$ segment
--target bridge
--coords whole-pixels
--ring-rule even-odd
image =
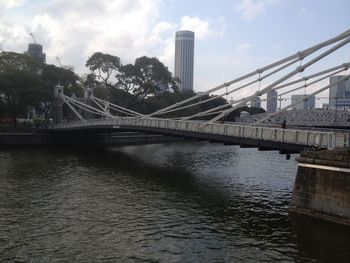
[[[350,42],[350,29],[339,35],[244,75],[194,96],[149,114],[144,114],[131,110],[94,96],[92,89],[86,87],[83,99],[77,99],[64,95],[64,87],[57,85],[55,89],[55,123],[49,128],[56,133],[84,131],[138,131],[187,137],[229,144],[237,144],[243,147],[257,147],[261,150],[277,149],[283,152],[299,152],[307,148],[333,149],[350,147],[350,116],[348,112],[338,117],[330,111],[317,111],[297,112],[290,110],[296,105],[349,79],[347,72],[350,66],[349,61],[344,63],[306,75],[303,74],[310,67],[341,48]],[[224,123],[225,117],[234,111],[248,105],[257,98],[265,95],[270,91],[286,89],[277,96],[281,96],[301,89],[305,90],[311,86],[318,88],[298,101],[283,108],[278,111],[253,117],[243,123]],[[251,94],[241,99],[233,100],[224,104],[189,116],[174,118],[164,118],[160,116],[170,113],[176,112],[221,98],[225,98],[244,89]],[[63,104],[66,104],[75,116],[76,120],[71,122],[63,122],[62,113]],[[343,74],[339,80],[329,85],[324,85],[322,81],[339,74]],[[283,120],[288,120],[288,130],[275,126]],[[346,130],[334,130],[334,127],[342,127]],[[265,101],[277,98],[267,96]],[[213,116],[208,120],[202,121],[209,116]],[[303,127],[290,127],[296,124]],[[320,126],[324,129],[314,129]]]
[[[92,130],[116,131],[120,130],[137,131],[143,131],[162,134],[172,135],[224,143],[234,145],[239,145],[243,147],[257,147],[261,150],[276,149],[288,152],[299,152],[307,148],[316,148],[327,149],[344,148],[350,146],[350,132],[338,131],[325,131],[321,130],[317,131],[296,129],[290,129],[274,128],[259,126],[241,125],[232,123],[226,124],[214,123],[203,126],[204,123],[200,121],[186,121],[165,119],[149,118],[121,118],[114,119],[93,119],[84,121],[64,122],[53,126],[56,132]]]

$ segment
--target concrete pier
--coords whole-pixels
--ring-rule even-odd
[[[295,182],[290,209],[291,212],[300,213],[330,221],[348,225],[350,226],[350,149],[344,149],[342,150],[331,150],[303,152],[298,160],[298,170]]]

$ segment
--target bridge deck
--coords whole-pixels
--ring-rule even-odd
[[[207,125],[200,121],[185,121],[154,118],[118,118],[114,119],[92,119],[84,122],[80,121],[68,122],[53,125],[49,128],[59,131],[99,128],[119,128],[133,130],[138,130],[165,133],[179,135],[177,134],[190,135],[207,135],[216,135],[222,138],[238,138],[256,141],[280,143],[327,149],[344,148],[350,147],[350,132],[344,131],[316,131],[292,129],[273,128],[264,126],[257,126],[237,124],[227,124],[215,123]]]

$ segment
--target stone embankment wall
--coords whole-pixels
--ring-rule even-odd
[[[297,160],[299,165],[294,187],[290,209],[291,212],[301,213],[339,223],[350,225],[350,149],[342,150],[330,150],[303,152]]]
[[[19,146],[34,145],[46,145],[51,144],[52,140],[52,138],[51,134],[38,132],[32,131],[34,132],[28,131],[0,131],[0,146],[6,146],[15,145]]]
[[[117,145],[145,144],[173,142],[183,140],[182,138],[177,138],[170,136],[166,136],[154,134],[149,134],[134,132],[123,132],[101,133],[82,133],[78,132],[68,133],[55,133],[37,130],[29,131],[31,130],[25,131],[18,130],[16,131],[0,131],[0,146],[18,146],[41,145],[79,146],[98,146],[103,147]]]

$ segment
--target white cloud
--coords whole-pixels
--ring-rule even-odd
[[[236,6],[236,10],[240,12],[243,17],[244,18],[248,20],[254,19],[257,16],[265,14],[267,9],[267,6],[272,4],[276,4],[281,2],[281,0],[241,0],[240,4]]]
[[[204,20],[199,17],[186,16],[182,17],[178,24],[172,22],[159,20],[159,11],[163,0],[102,0],[98,1],[92,0],[81,0],[77,1],[65,0],[49,0],[44,3],[40,3],[40,9],[37,3],[26,1],[28,12],[22,15],[20,20],[16,20],[7,11],[0,19],[0,41],[6,50],[21,52],[25,51],[31,39],[28,32],[34,33],[37,42],[42,44],[47,56],[47,63],[57,64],[55,57],[59,57],[64,65],[73,65],[78,73],[86,72],[85,62],[94,52],[99,51],[112,54],[120,57],[123,64],[132,63],[135,58],[145,55],[150,57],[157,56],[172,71],[174,60],[174,44],[175,30],[186,29],[195,31],[196,39],[205,39],[212,36],[222,37],[227,26],[225,19],[221,17],[211,21]],[[24,4],[24,0],[11,2],[0,0],[3,7],[8,5],[12,7]]]
[[[204,39],[212,36],[219,37],[223,37],[225,31],[227,27],[227,25],[226,21],[224,17],[220,17],[217,19],[213,21],[207,21],[195,16],[196,17],[187,16],[183,16],[181,19],[181,24],[179,29],[182,30],[190,30],[195,32],[195,38],[198,39]]]
[[[247,19],[252,19],[256,17],[261,14],[263,14],[267,11],[265,9],[265,5],[264,1],[248,0],[242,0],[240,4],[237,6],[237,10],[241,12],[243,17]]]
[[[159,23],[153,28],[153,32],[158,34],[163,33],[169,31],[175,31],[177,26],[174,24],[167,22],[163,21]]]
[[[201,18],[196,17],[184,16],[181,20],[181,30],[190,30],[195,32],[195,34],[196,38],[201,39],[207,37],[212,34],[211,30],[209,28],[209,22],[199,19]]]
[[[245,53],[249,48],[250,50],[251,45],[248,43],[242,43],[238,45],[237,50],[238,53]]]
[[[17,7],[22,5],[27,1],[25,0],[0,0],[0,10],[7,9],[9,9]]]
[[[25,50],[30,39],[29,32],[33,32],[38,42],[42,44],[47,55],[48,63],[55,63],[55,57],[59,56],[63,64],[74,65],[79,73],[87,70],[84,66],[87,58],[97,51],[104,52],[119,56],[124,64],[131,62],[136,58],[143,55],[150,56],[157,56],[165,63],[173,64],[172,58],[173,54],[170,50],[174,37],[174,32],[177,26],[165,21],[158,21],[161,0],[102,0],[98,1],[90,0],[73,1],[69,0],[53,0],[40,7],[40,13],[26,19],[27,24],[19,25],[17,21],[5,21],[6,16],[0,20],[0,41],[5,40],[6,45],[20,53]]]

